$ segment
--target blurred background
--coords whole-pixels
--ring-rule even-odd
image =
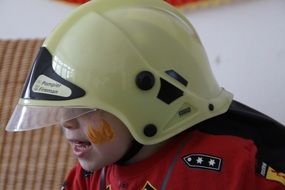
[[[220,85],[232,92],[236,99],[268,115],[282,123],[285,124],[285,77],[284,73],[285,69],[285,0],[229,0],[226,2],[205,3],[198,6],[187,5],[179,8],[190,20],[198,32],[208,54],[209,60],[216,77]],[[50,0],[0,0],[0,39],[26,39],[45,38],[59,22],[73,10],[77,5],[60,1]]]

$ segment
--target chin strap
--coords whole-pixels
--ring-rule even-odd
[[[106,171],[105,173],[106,168],[104,166],[101,170],[100,177],[100,190],[105,190],[106,184],[105,180],[106,176]]]
[[[144,145],[138,142],[134,139],[133,140],[131,146],[128,150],[122,157],[121,159],[116,162],[116,164],[122,165],[124,164],[133,157],[142,149],[143,146]]]

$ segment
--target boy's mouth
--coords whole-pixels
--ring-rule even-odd
[[[74,155],[78,157],[82,156],[91,149],[91,143],[88,141],[81,141],[75,140],[71,140],[69,141],[72,147]]]

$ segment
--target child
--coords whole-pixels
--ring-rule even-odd
[[[59,26],[53,32],[45,41],[36,59],[24,88],[22,96],[7,126],[7,131],[20,131],[60,124],[66,138],[70,143],[74,153],[79,162],[69,174],[62,188],[68,190],[101,190],[105,189],[114,190],[134,190],[141,189],[148,190],[161,189],[178,190],[182,189],[243,190],[278,190],[285,189],[285,158],[284,127],[268,117],[232,99],[232,94],[218,85],[212,73],[203,47],[193,27],[185,17],[171,6],[160,0],[99,0],[87,3],[80,7]]]

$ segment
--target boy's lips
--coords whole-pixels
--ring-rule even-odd
[[[74,155],[76,155],[78,157],[82,156],[92,148],[90,147],[92,147],[90,142],[88,141],[71,140],[70,140],[69,141],[72,147]]]

